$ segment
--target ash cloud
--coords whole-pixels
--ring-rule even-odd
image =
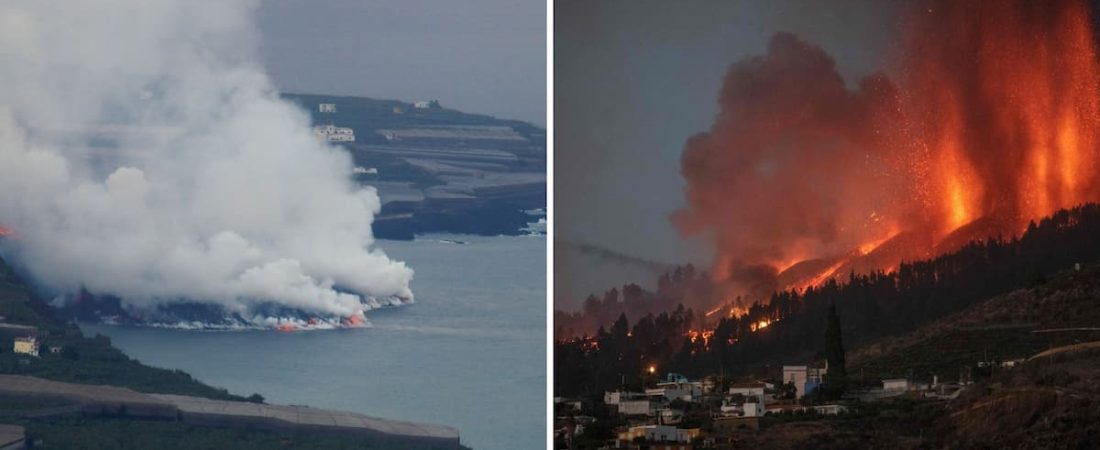
[[[857,246],[854,230],[868,227],[868,217],[898,213],[890,201],[903,186],[892,153],[880,151],[888,140],[883,124],[898,108],[896,89],[883,75],[866,76],[854,90],[848,87],[831,57],[820,48],[787,33],[777,33],[770,42],[766,54],[733,64],[725,77],[719,100],[720,113],[709,130],[687,140],[682,157],[681,174],[687,182],[685,195],[687,206],[671,216],[678,229],[687,236],[706,235],[715,242],[718,251],[713,275],[718,279],[752,280],[750,284],[764,284],[750,290],[767,291],[774,283],[775,269],[816,254],[837,252]],[[769,272],[772,282],[760,281]]]
[[[353,184],[351,156],[313,138],[308,114],[283,101],[257,61],[258,36],[252,21],[258,1],[203,2],[201,6],[177,0],[109,0],[98,2],[6,2],[0,6],[0,198],[0,224],[16,229],[16,237],[0,241],[4,256],[48,290],[64,294],[86,289],[95,294],[119,296],[129,308],[153,308],[169,302],[189,301],[220,305],[228,312],[248,317],[262,304],[271,304],[319,315],[362,318],[364,311],[379,305],[412,301],[410,268],[376,248],[370,225],[381,204],[374,190]]]

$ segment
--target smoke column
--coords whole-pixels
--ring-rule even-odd
[[[186,301],[217,305],[260,325],[269,319],[257,315],[262,304],[360,323],[364,312],[373,307],[412,301],[412,270],[375,247],[370,225],[381,204],[374,190],[353,184],[351,156],[312,137],[309,115],[281,99],[257,60],[258,33],[252,22],[259,1],[193,2],[178,0],[109,0],[93,2],[14,1],[0,5],[0,198],[0,223],[15,230],[15,237],[0,241],[5,255],[44,287],[61,294],[81,291],[121,297],[128,308],[150,310],[167,303]]]
[[[773,38],[766,54],[734,64],[727,73],[719,100],[721,112],[709,131],[688,139],[682,159],[682,175],[688,180],[687,207],[672,216],[680,230],[690,235],[708,232],[718,249],[713,275],[719,279],[730,279],[754,286],[755,294],[767,295],[778,286],[766,279],[802,260],[856,247],[862,235],[888,233],[888,225],[874,219],[899,214],[891,200],[904,188],[894,155],[879,150],[887,147],[878,131],[897,109],[896,89],[882,76],[867,77],[854,91],[847,88],[833,61],[823,50],[782,32]]]
[[[718,100],[720,112],[710,129],[686,141],[680,170],[687,182],[686,207],[671,216],[681,233],[713,240],[717,255],[712,277],[735,291],[760,299],[774,290],[811,285],[852,271],[889,270],[903,260],[926,257],[952,250],[969,239],[1018,234],[1033,219],[1082,202],[1100,200],[1100,176],[1096,170],[1100,152],[1100,73],[1089,8],[1081,1],[1032,2],[1021,0],[996,2],[916,1],[902,19],[902,34],[896,38],[890,75],[874,74],[851,86],[840,76],[830,55],[786,32],[774,36],[765,54],[731,65]]]

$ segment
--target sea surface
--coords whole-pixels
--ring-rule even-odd
[[[81,325],[86,334],[105,333],[121,350],[149,365],[187,371],[202,381],[240,395],[262,394],[269,403],[306,405],[357,412],[378,417],[449,425],[460,429],[462,443],[477,450],[545,449],[546,324],[546,236],[486,237],[459,235],[428,235],[413,241],[382,241],[378,244],[390,257],[407,262],[416,272],[412,287],[417,302],[406,306],[368,312],[370,328],[283,333],[271,331],[196,331],[104,325]]]

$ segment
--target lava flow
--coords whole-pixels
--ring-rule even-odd
[[[686,207],[673,215],[674,224],[685,235],[711,238],[717,253],[711,276],[722,288],[717,299],[743,295],[747,302],[766,300],[767,289],[801,289],[855,273],[895,270],[902,261],[931,257],[954,250],[972,239],[1020,234],[1030,220],[1089,201],[1100,201],[1100,68],[1091,10],[1082,0],[973,2],[935,0],[916,3],[903,17],[893,52],[898,62],[850,87],[827,52],[786,32],[773,37],[765,54],[735,63],[725,77],[719,100],[720,113],[709,130],[687,140],[680,169],[687,182]]]

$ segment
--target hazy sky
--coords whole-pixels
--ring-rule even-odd
[[[263,36],[263,55],[269,72],[282,91],[366,96],[411,101],[438,98],[444,106],[501,117],[525,120],[544,126],[546,122],[546,3],[539,0],[263,0],[259,13],[259,22]]]
[[[778,31],[789,31],[829,52],[850,82],[883,66],[886,48],[895,27],[895,3],[875,1],[804,2],[800,1],[728,2],[604,1],[560,0],[555,3],[555,230],[558,239],[602,245],[612,250],[649,259],[676,262],[709,263],[710,254],[702,245],[683,241],[666,219],[668,214],[682,205],[682,183],[679,160],[686,138],[709,127],[717,110],[717,97],[723,75],[730,64],[745,57],[762,54],[770,37]],[[577,287],[599,286],[601,272],[584,261],[556,256],[556,297],[584,295]],[[828,7],[807,8],[810,3]]]

